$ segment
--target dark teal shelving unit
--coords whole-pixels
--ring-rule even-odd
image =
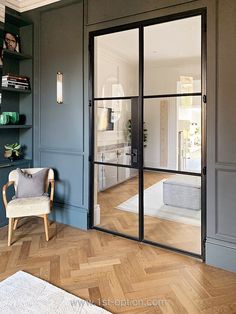
[[[2,87],[2,89],[1,87],[2,91],[10,92],[19,93],[27,94],[31,94],[31,88],[30,90],[26,90],[14,88],[8,87]]]
[[[32,128],[32,125],[0,125],[0,129],[28,129]]]
[[[25,116],[26,124],[22,125],[0,125],[0,190],[2,190],[2,186],[7,182],[9,173],[11,171],[18,167],[23,168],[27,168],[33,165],[32,159],[33,153],[33,94],[32,87],[30,90],[26,90],[4,87],[0,86],[1,100],[0,108],[0,112],[5,112],[15,111]],[[19,35],[21,44],[21,52],[14,52],[7,49],[3,49],[3,66],[0,68],[0,84],[3,76],[9,73],[29,77],[32,86],[33,73],[33,41],[33,24],[24,18],[18,13],[13,10],[6,8],[5,22],[4,27],[2,24],[0,30],[1,34],[0,41],[3,37],[5,31]],[[5,144],[15,143],[18,142],[25,148],[24,150],[25,154],[24,159],[13,162],[10,162],[3,157],[4,149]],[[6,224],[7,222],[4,209],[1,200],[0,202],[0,227]],[[12,190],[8,196],[11,197]],[[1,48],[4,43],[0,43]]]
[[[12,51],[7,49],[3,49],[4,58],[11,58],[15,59],[22,60],[32,59],[32,56],[27,54],[15,52]]]

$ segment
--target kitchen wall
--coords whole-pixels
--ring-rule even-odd
[[[131,95],[137,95],[138,77],[137,73],[138,69],[134,62],[114,51],[115,47],[111,51],[110,47],[106,47],[101,43],[96,45],[97,53],[95,56],[95,95],[98,97],[107,97],[113,95],[114,97],[114,90],[112,94],[112,86],[114,89],[114,85],[119,85],[120,89],[120,96]],[[105,131],[97,131],[97,146],[112,145],[120,143],[127,143],[127,131],[128,121],[130,118],[131,108],[130,101],[104,101],[95,102],[97,107],[112,108],[114,115],[120,118],[115,119],[113,130]]]
[[[35,133],[35,165],[52,165],[58,169],[58,181],[57,198],[59,210],[56,219],[72,225],[86,227],[88,207],[88,168],[89,146],[88,108],[89,92],[88,75],[89,71],[88,46],[88,32],[100,29],[206,7],[207,11],[207,161],[207,225],[206,248],[206,263],[236,271],[236,236],[235,232],[236,218],[236,195],[235,191],[236,181],[236,148],[234,141],[236,130],[235,118],[236,114],[236,88],[235,83],[236,60],[235,56],[236,46],[236,2],[232,0],[151,0],[147,1],[139,0],[115,0],[110,6],[110,0],[88,0],[83,3],[77,0],[69,10],[70,1],[61,1],[60,5],[66,5],[58,11],[55,5],[46,7],[43,11],[31,12],[31,16],[35,21],[35,120],[36,124]],[[65,107],[55,107],[55,118],[50,108],[54,99],[55,88],[50,81],[56,73],[50,73],[51,69],[56,70],[64,64],[65,78],[70,79],[69,73],[72,72],[71,86],[67,86],[70,102],[66,100]],[[53,128],[41,118],[42,110],[47,112],[48,108],[51,115]],[[40,88],[43,79],[48,82],[48,86],[42,85],[46,90]],[[71,116],[71,109],[78,119],[77,124]],[[50,62],[45,61],[46,51],[48,51]],[[74,59],[75,72],[69,59]],[[45,32],[50,32],[50,37],[46,40]],[[39,134],[43,135],[43,142],[39,142]],[[67,129],[71,120],[72,125],[69,133]],[[58,49],[55,51],[52,46],[56,43]],[[45,138],[48,130],[49,139]],[[59,48],[66,46],[67,50]],[[64,26],[67,32],[63,32]],[[51,50],[55,52],[50,55]],[[53,132],[54,138],[50,133]]]
[[[145,63],[145,67],[146,69],[144,78],[145,86],[145,95],[178,93],[178,83],[180,80],[180,76],[192,76],[197,86],[196,81],[200,79],[199,74],[199,60],[194,59],[178,61],[173,59],[161,62],[150,61]],[[161,127],[160,118],[161,115],[160,110],[161,101],[156,99],[144,101],[144,118],[148,132],[148,137],[147,146],[144,151],[145,164],[151,167],[160,167],[161,163],[161,144],[160,131]],[[178,117],[177,102],[176,98],[165,99],[165,104],[168,108],[168,113],[166,130],[168,139],[168,145],[164,148],[167,152],[167,160],[165,167],[176,169],[178,162],[178,142],[177,138],[178,130],[177,121]]]

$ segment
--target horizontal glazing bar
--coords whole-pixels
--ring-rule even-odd
[[[134,98],[138,98],[138,96],[125,96],[123,97],[95,97],[94,100],[95,101],[112,100],[129,100]]]
[[[200,173],[192,172],[180,171],[168,169],[157,168],[143,167],[133,167],[129,165],[120,164],[114,163],[101,162],[97,161],[92,161],[93,164],[104,165],[120,167],[134,169],[141,169],[151,171],[156,171],[166,173],[172,173],[185,175],[200,176],[201,178],[202,174]]]
[[[148,244],[165,249],[175,252],[176,252],[193,257],[198,259],[202,259],[202,255],[201,254],[197,254],[189,251],[187,251],[173,247],[156,242],[149,240],[144,239],[142,242]]]
[[[130,165],[121,164],[113,163],[101,162],[97,161],[93,161],[93,164],[104,165],[112,166],[121,167],[125,168],[138,169],[138,168],[130,166]]]
[[[104,232],[114,235],[123,237],[131,240],[135,240],[135,241],[139,240],[138,237],[129,236],[129,235],[114,231],[101,227],[95,226],[93,226],[93,230],[94,229]]]
[[[144,99],[157,98],[164,98],[179,97],[197,96],[201,96],[203,94],[200,92],[196,93],[190,93],[174,94],[170,94],[154,95],[149,95],[143,96]]]
[[[167,169],[159,168],[143,167],[143,170],[156,171],[165,173],[169,173],[180,174],[184,175],[199,176],[201,177],[202,174],[200,173],[192,172],[182,171]]]

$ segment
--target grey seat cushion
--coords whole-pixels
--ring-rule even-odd
[[[39,171],[33,174],[28,174],[25,170],[24,173],[21,169],[17,168],[18,176],[18,181],[16,193],[16,198],[20,198],[39,197],[45,195],[45,186],[48,174],[49,169],[46,168]]]
[[[181,175],[176,175],[171,177],[164,181],[163,186],[163,201],[165,205],[176,207],[184,208],[194,210],[201,210],[201,177],[195,176]]]

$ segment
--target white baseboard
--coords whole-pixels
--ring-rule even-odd
[[[101,221],[100,216],[100,205],[98,204],[94,206],[94,224],[95,226],[100,224],[100,219]]]
[[[207,239],[206,244],[206,264],[224,269],[230,271],[236,272],[236,250],[235,245],[234,245],[230,243],[226,243],[222,241],[218,241],[214,239]]]

